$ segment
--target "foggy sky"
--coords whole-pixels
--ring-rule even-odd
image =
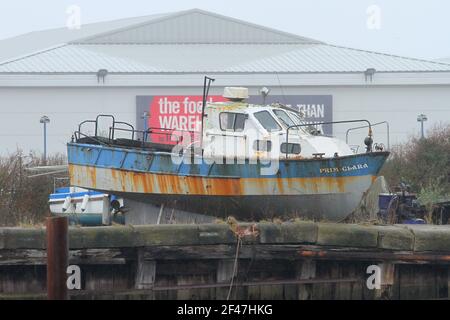
[[[67,17],[66,9],[71,5],[78,5],[81,9],[82,24],[160,13],[172,12],[196,8],[214,12],[284,31],[342,46],[426,59],[450,58],[450,0],[326,0],[289,0],[268,1],[262,0],[167,0],[163,1],[135,0],[118,1],[104,0],[41,0],[37,1],[23,0],[1,0],[0,5],[0,40],[28,32],[65,26]],[[366,10],[372,5],[377,5],[380,10],[379,28],[368,28],[367,23],[369,16]]]

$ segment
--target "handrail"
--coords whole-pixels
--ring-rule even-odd
[[[119,128],[114,128],[110,127],[110,132],[112,129],[112,137],[114,137],[114,131],[116,130],[120,131],[131,132],[132,134],[132,139],[134,142],[135,133],[142,133],[142,139],[141,144],[142,142],[142,147],[144,147],[145,139],[146,135],[146,131],[138,130],[134,129],[134,127],[131,128],[133,129]]]
[[[387,130],[387,150],[390,150],[390,131],[389,122],[387,121],[384,121],[380,122],[372,124],[372,127],[383,124],[386,124]],[[350,128],[346,131],[346,142],[348,145],[348,136],[350,131],[365,128],[369,127],[367,126],[362,126],[358,127]]]
[[[152,133],[152,130],[161,130],[174,131],[185,132],[192,133],[199,132],[201,131],[196,131],[184,130],[173,128],[167,128],[155,127],[151,127],[146,130],[150,133]]]
[[[192,137],[195,133],[199,133],[199,131],[181,130],[182,129],[171,128],[151,127],[147,129],[147,134],[159,134],[169,136],[169,135],[173,135],[173,132],[187,133],[191,135]],[[181,141],[183,141],[183,135],[178,135],[174,134],[177,138],[177,143]],[[170,132],[156,132],[158,131],[172,131]]]
[[[114,140],[114,130],[117,129],[122,129],[120,128],[116,128],[115,125],[118,124],[122,124],[127,126],[131,128],[132,132],[132,140],[134,140],[134,133],[135,131],[134,126],[128,123],[120,121],[117,121],[113,122],[113,129],[112,136],[112,140]]]
[[[81,132],[81,129],[82,125],[83,125],[87,123],[96,123],[96,120],[84,120],[86,121],[82,121],[79,125],[78,128],[78,132]]]
[[[207,136],[221,136],[236,137],[247,138],[247,134],[238,135],[234,135],[222,133],[214,133],[208,132],[204,134]],[[230,133],[232,132],[227,132]]]
[[[286,133],[286,143],[288,146],[289,136],[289,131],[291,128],[306,127],[304,126],[319,125],[333,124],[348,123],[365,122],[369,125],[366,127],[369,127],[369,132],[370,136],[372,132],[372,127],[371,122],[365,119],[359,119],[357,120],[352,120],[336,121],[324,122],[320,122],[312,124],[305,124],[293,125],[288,127]],[[288,158],[288,153],[286,153],[286,158]]]
[[[93,137],[85,134],[79,131],[75,131],[74,133],[76,141],[78,141],[80,138],[81,137],[77,137],[77,133],[79,136],[83,136],[91,139],[95,141],[104,146],[113,146],[109,144],[97,139],[96,137]]]
[[[120,121],[116,121],[114,116],[105,114],[98,114],[95,120],[86,120],[81,122],[78,127],[78,131],[74,132],[74,137],[78,140],[82,137],[87,137],[100,144],[104,145],[109,146],[114,144],[116,134],[116,130],[120,131],[131,132],[131,140],[136,141],[137,136],[138,135],[142,135],[142,146],[144,149],[144,144],[148,139],[148,134],[156,134],[170,136],[176,136],[176,142],[179,143],[184,139],[182,133],[189,133],[191,136],[199,131],[182,130],[174,128],[162,128],[152,127],[144,131],[135,129],[134,126],[129,123]],[[109,133],[108,137],[105,137],[109,143],[106,143],[99,139],[98,133],[99,127],[99,120],[103,117],[112,118],[112,124],[109,128]],[[88,123],[95,123],[95,131],[93,136],[88,135],[82,132],[82,126]],[[123,127],[118,127],[117,125],[121,125]]]
[[[98,134],[97,135],[98,131],[98,121],[100,117],[107,117],[112,118],[113,122],[113,127],[115,123],[115,117],[112,115],[102,114],[98,114],[100,115],[97,115],[95,122],[95,135],[97,138]]]

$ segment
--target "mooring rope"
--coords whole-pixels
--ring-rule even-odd
[[[247,228],[242,228],[238,223],[236,219],[231,216],[227,218],[227,222],[231,230],[235,235],[237,239],[236,251],[233,268],[233,272],[228,293],[226,301],[230,299],[232,290],[234,285],[234,280],[236,276],[237,278],[238,272],[238,267],[239,249],[242,244],[242,238],[246,236],[254,236],[254,237],[258,236],[259,232],[256,227],[256,223]]]
[[[238,269],[238,265],[239,249],[241,245],[241,237],[238,236],[237,239],[236,253],[235,256],[233,268],[233,272],[230,284],[229,290],[227,296],[227,302],[230,298],[231,294],[234,284],[234,278],[237,277]]]

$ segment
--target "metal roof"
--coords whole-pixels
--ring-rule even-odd
[[[79,29],[60,28],[33,32],[0,41],[0,62],[60,45],[71,43],[133,44],[168,43],[319,43],[319,41],[254,24],[244,21],[197,9],[193,9],[184,11],[143,16],[89,24],[82,24]]]
[[[106,69],[111,73],[318,73],[344,73],[363,72],[372,67],[378,72],[427,72],[450,71],[449,64],[390,55],[329,45],[319,41],[295,35],[197,9],[193,9],[176,13],[156,15],[83,26],[80,30],[70,31],[58,29],[23,36],[30,41],[39,41],[54,37],[51,47],[44,50],[32,51],[0,64],[0,74],[21,73],[34,74],[49,73],[95,73],[100,69]],[[5,41],[0,41],[1,53],[5,48]]]
[[[448,58],[443,58],[434,60],[434,61],[442,63],[450,64],[450,57],[446,57]]]
[[[42,50],[59,45],[68,43],[74,41],[82,41],[83,39],[115,30],[120,30],[127,27],[159,19],[166,16],[170,16],[170,14],[157,14],[145,16],[121,19],[112,21],[94,23],[90,24],[83,24],[80,29],[59,28],[32,32],[3,40],[0,40],[0,61],[3,61]]]
[[[113,30],[77,41],[71,41],[75,43],[114,44],[171,44],[202,43],[206,44],[227,43],[256,43],[260,44],[265,43],[299,43],[303,44],[308,43],[321,43],[320,41],[304,37],[258,25],[248,22],[197,9],[193,9],[164,16],[128,26],[118,30]]]
[[[94,73],[101,69],[106,69],[111,73],[197,73],[209,72],[242,73],[338,73],[363,72],[369,68],[375,68],[377,72],[428,72],[443,71],[450,72],[450,65],[442,63],[395,56],[322,44],[168,44],[138,45],[114,45],[68,44],[24,57],[8,62],[0,64],[0,73]]]

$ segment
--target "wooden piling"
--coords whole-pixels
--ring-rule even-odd
[[[46,224],[47,228],[47,298],[50,300],[68,300],[67,278],[68,256],[69,256],[68,243],[68,217],[49,217]]]
[[[235,261],[232,259],[224,259],[218,261],[217,271],[216,278],[216,282],[219,284],[227,283],[231,283],[232,279],[235,275],[234,274],[234,265]],[[225,287],[221,288],[217,288],[216,290],[216,294],[218,300],[219,299],[225,300],[228,296],[229,291],[229,287]]]
[[[139,247],[137,254],[137,266],[135,282],[135,289],[153,289],[154,284],[155,280],[156,266],[156,261],[152,260],[145,260],[143,249]]]
[[[315,279],[316,275],[316,261],[309,259],[306,259],[299,261],[297,269],[297,280],[308,280]],[[312,296],[313,284],[299,284],[298,287],[298,300],[311,300]]]
[[[378,299],[389,300],[393,298],[393,288],[395,277],[395,264],[391,263],[381,263],[377,265],[380,267],[381,273],[381,289],[375,291],[375,298]]]

